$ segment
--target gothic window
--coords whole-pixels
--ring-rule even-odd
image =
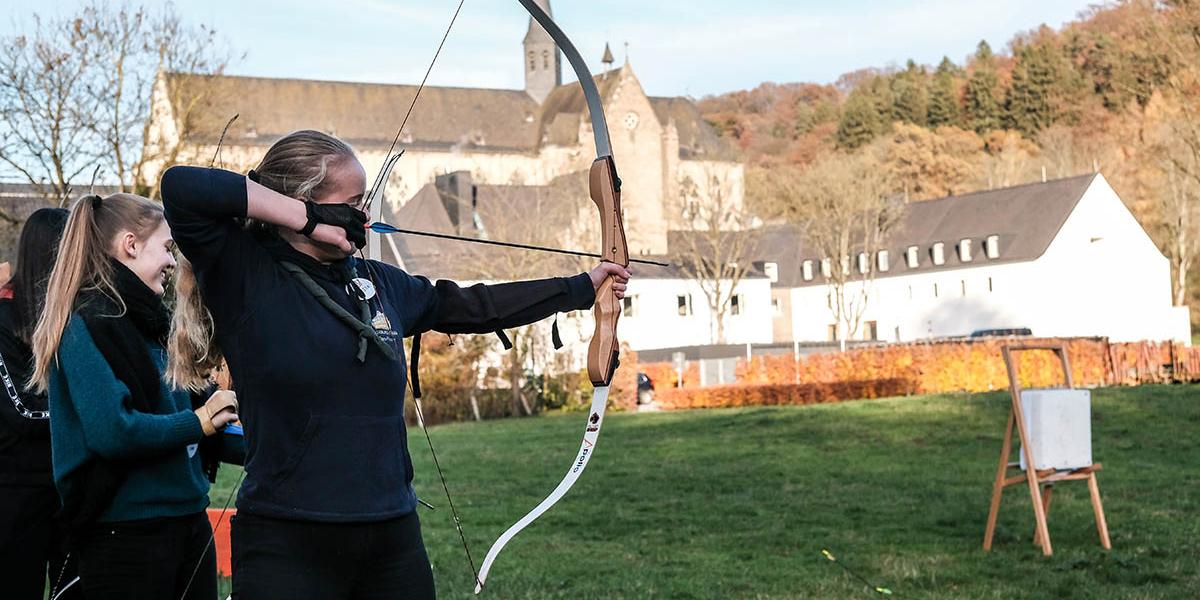
[[[529,70],[536,70],[535,53],[531,50],[529,53]]]
[[[545,50],[543,52],[543,69],[550,69],[549,60],[549,51]]]

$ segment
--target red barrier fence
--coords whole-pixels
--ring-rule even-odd
[[[230,518],[238,512],[233,507],[225,512],[223,520],[220,509],[207,509],[207,515],[214,532],[214,546],[216,551],[218,576],[232,577],[230,535]],[[220,524],[217,519],[221,519]]]

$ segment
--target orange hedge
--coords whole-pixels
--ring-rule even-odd
[[[668,409],[719,408],[747,406],[790,405],[803,405],[903,395],[909,392],[912,382],[899,378],[799,384],[741,384],[722,385],[694,388],[658,388],[655,394],[656,403]]]
[[[884,345],[796,357],[789,355],[756,356],[749,360],[740,360],[737,369],[738,384],[699,389],[716,390],[700,399],[688,394],[675,400],[676,371],[670,363],[643,364],[638,367],[656,382],[656,395],[667,407],[734,406],[761,403],[809,403],[777,400],[779,392],[758,390],[762,386],[821,384],[855,385],[863,382],[902,381],[907,386],[894,393],[978,392],[1008,388],[1009,382],[1001,351],[1004,345],[1065,343],[1074,385],[1081,387],[1179,381],[1200,381],[1200,349],[1169,342],[1110,343],[1105,338],[1029,339],[1016,340],[1000,338]],[[1058,385],[1064,380],[1060,364],[1054,352],[1040,350],[1015,353],[1019,381],[1024,388]],[[690,362],[684,372],[684,390],[698,386],[698,363]],[[842,399],[852,399],[854,387],[832,395]],[[738,400],[726,397],[741,389],[748,399]]]

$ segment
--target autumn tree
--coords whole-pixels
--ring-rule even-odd
[[[877,150],[896,186],[907,200],[931,199],[969,191],[978,179],[978,171],[984,159],[983,141],[973,132],[951,127],[941,127],[934,131],[910,124],[897,124],[892,133],[881,141]]]
[[[735,196],[731,187],[733,182],[714,171],[706,169],[698,177],[684,176],[680,182],[678,214],[682,215],[682,227],[670,237],[669,245],[673,260],[689,278],[697,283],[704,295],[712,320],[710,324],[712,343],[725,343],[726,320],[731,313],[740,283],[753,269],[752,261],[759,239],[756,227],[758,220],[745,203]]]
[[[902,202],[889,175],[872,151],[866,149],[853,153],[838,153],[824,157],[795,180],[790,192],[793,208],[788,217],[805,232],[805,242],[823,258],[822,270],[829,289],[831,313],[837,328],[837,337],[842,343],[858,334],[862,318],[872,298],[877,256],[901,216]]]
[[[43,18],[34,14],[32,32],[4,39],[0,57],[0,160],[50,200],[63,205],[71,194],[71,186],[100,167],[105,182],[116,184],[120,190],[149,193],[143,186],[143,167],[157,156],[146,148],[153,89],[160,73],[174,71],[202,74],[221,73],[231,57],[210,28],[185,24],[171,6],[156,12],[143,8],[94,2],[68,18]],[[194,86],[189,93],[201,95],[206,91]]]
[[[0,58],[0,161],[28,182],[43,197],[59,206],[65,204],[71,192],[71,186],[82,174],[91,172],[98,159],[99,150],[95,142],[91,116],[97,111],[96,101],[87,88],[87,74],[94,69],[88,49],[84,23],[79,19],[44,19],[35,14],[31,33],[4,38]]]

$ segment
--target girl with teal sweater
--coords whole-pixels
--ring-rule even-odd
[[[207,545],[212,533],[205,513],[209,485],[218,457],[238,462],[238,442],[214,435],[237,418],[233,393],[217,392],[205,401],[167,381],[167,342],[171,329],[171,315],[162,301],[167,275],[176,266],[171,236],[159,204],[131,194],[116,194],[108,197],[88,196],[74,203],[60,247],[60,257],[48,281],[46,303],[32,338],[34,365],[30,386],[49,393],[54,480],[63,504],[61,516],[69,527],[71,548],[79,562],[80,584],[87,599],[178,598],[186,588],[188,598],[212,599],[215,594],[215,558]]]

